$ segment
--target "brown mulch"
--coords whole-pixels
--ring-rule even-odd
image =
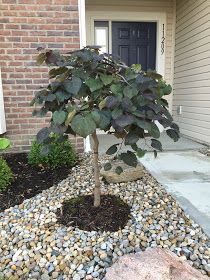
[[[70,167],[63,167],[55,169],[46,168],[40,167],[35,167],[28,164],[27,157],[27,153],[18,153],[14,154],[7,154],[3,155],[4,160],[5,159],[12,170],[14,175],[14,180],[9,188],[4,192],[0,194],[0,212],[10,207],[21,204],[25,199],[28,199],[51,187],[67,177],[70,172]]]
[[[116,231],[125,226],[127,222],[130,217],[130,207],[124,202],[120,198],[113,195],[101,195],[101,205],[97,208],[93,206],[93,196],[82,196],[71,199],[63,203],[63,207],[57,212],[58,222],[66,226],[76,226],[83,230],[90,231],[108,231],[112,232]]]

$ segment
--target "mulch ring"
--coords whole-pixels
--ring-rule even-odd
[[[108,231],[112,232],[116,231],[125,226],[127,222],[130,217],[130,206],[120,199],[120,198],[113,195],[101,195],[101,204],[98,208],[93,206],[93,196],[88,195],[74,198],[64,202],[62,208],[57,213],[58,222],[64,225],[69,226],[76,226],[83,230],[88,231]]]
[[[7,162],[14,174],[14,179],[8,190],[0,194],[0,211],[2,211],[13,206],[21,204],[25,199],[28,199],[51,187],[67,177],[70,172],[70,167],[64,167],[53,169],[49,168],[37,167],[32,166],[28,164],[27,155],[26,153],[18,153],[14,154],[6,154],[2,156]]]

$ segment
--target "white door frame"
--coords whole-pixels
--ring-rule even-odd
[[[6,132],[6,126],[5,113],[4,106],[3,91],[2,85],[1,72],[1,68],[0,71],[0,134],[2,134]]]
[[[88,45],[94,44],[94,21],[100,20],[109,22],[109,49],[112,53],[112,32],[111,27],[112,21],[143,22],[157,22],[157,29],[156,50],[156,69],[159,74],[165,76],[165,52],[166,51],[162,52],[162,48],[166,49],[165,48],[165,38],[163,39],[163,31],[165,37],[166,17],[166,13],[152,12],[129,12],[113,11],[106,14],[102,11],[88,11],[86,17],[86,28],[87,32],[86,36]]]
[[[166,13],[156,12],[131,12],[111,11],[106,14],[102,11],[88,11],[87,16],[86,15],[85,0],[78,0],[79,16],[80,43],[81,48],[87,45],[94,45],[94,20],[100,20],[109,21],[109,47],[111,52],[112,45],[111,38],[112,38],[111,29],[111,21],[122,21],[133,22],[131,21],[140,22],[157,22],[157,30],[156,53],[156,68],[157,72],[164,76],[165,76],[165,38],[166,31],[165,33],[166,27]],[[84,141],[84,147],[85,152],[91,151],[90,139],[89,135]]]
[[[86,46],[86,24],[85,7],[85,0],[78,0],[78,4],[79,18],[79,25],[80,43],[80,48],[82,48]],[[90,138],[90,136],[88,136],[88,137],[84,139],[84,150],[86,153],[91,151]]]

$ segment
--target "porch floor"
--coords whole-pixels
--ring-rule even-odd
[[[187,138],[183,136],[180,138],[178,142],[174,143],[174,141],[168,137],[165,133],[162,133],[160,138],[163,148],[164,151],[180,151],[195,150],[199,150],[205,148],[205,146],[204,145]],[[114,136],[106,134],[99,134],[98,136],[100,144],[99,148],[99,152],[102,154],[105,153],[108,148],[112,145],[118,143],[120,143],[120,139],[118,139]],[[138,145],[143,148],[145,147],[146,149],[144,141],[140,141],[139,140]],[[127,147],[123,146],[125,147],[122,147],[123,150],[127,150]]]

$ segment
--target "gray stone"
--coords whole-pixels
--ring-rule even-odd
[[[49,280],[50,278],[48,274],[42,274],[41,276],[41,280]]]
[[[198,257],[196,254],[194,254],[190,256],[190,260],[195,261],[199,258]]]
[[[80,280],[81,278],[79,274],[75,274],[73,277],[73,280]]]
[[[99,272],[95,271],[92,273],[92,275],[95,279],[96,278],[99,276]]]
[[[127,165],[120,161],[113,161],[112,163],[111,161],[112,167],[112,169],[108,171],[105,171],[103,167],[100,172],[100,173],[105,179],[108,183],[114,183],[129,182],[137,180],[143,177],[144,173],[143,172],[143,168],[141,164],[138,164],[137,167],[132,167]],[[121,166],[123,170],[123,171],[119,176],[115,171],[115,170],[117,166]]]

